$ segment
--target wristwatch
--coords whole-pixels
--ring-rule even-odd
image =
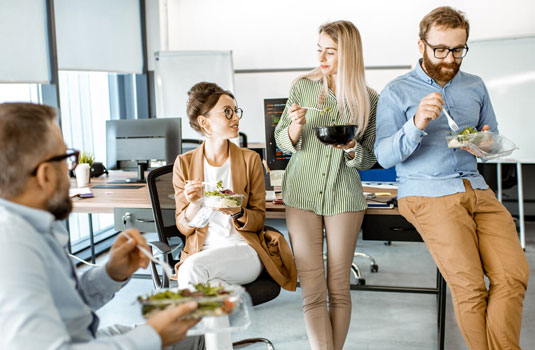
[[[244,211],[243,207],[242,207],[240,212],[235,213],[230,215],[233,219],[237,219],[243,216],[244,215]]]
[[[355,144],[352,148],[344,149],[342,150],[347,153],[355,152],[358,146],[358,144],[355,140]]]

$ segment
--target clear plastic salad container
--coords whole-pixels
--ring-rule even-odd
[[[463,132],[449,136],[447,138],[448,148],[458,148],[467,147],[471,144],[480,147],[485,147],[493,142],[493,133],[489,131],[485,131],[465,133],[464,129]]]
[[[168,308],[177,306],[190,301],[196,301],[199,305],[197,310],[183,318],[185,319],[198,318],[203,319],[187,332],[187,336],[200,335],[211,332],[241,331],[245,329],[251,324],[253,312],[251,298],[242,286],[238,285],[212,287],[209,285],[195,285],[197,290],[179,290],[175,288],[156,290],[153,293],[138,297],[138,302],[142,305],[141,310],[143,317],[148,318],[157,313]],[[213,322],[213,318],[221,318],[224,322]],[[210,290],[211,296],[199,291]],[[186,295],[182,294],[186,291]],[[221,292],[225,294],[217,294]]]
[[[460,134],[449,136],[447,137],[448,147],[451,148],[457,148],[466,147],[470,149],[473,154],[482,159],[487,160],[509,156],[517,147],[513,142],[503,135],[487,131],[481,131],[465,134]]]
[[[243,196],[243,194],[230,194],[220,193],[212,195],[205,193],[204,197],[202,198],[203,202],[203,206],[215,209],[228,208],[232,208],[241,207]]]

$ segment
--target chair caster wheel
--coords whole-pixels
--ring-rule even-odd
[[[364,278],[361,278],[356,280],[358,286],[364,286],[366,282]]]
[[[373,264],[372,266],[371,264],[371,272],[374,273],[378,272],[379,268],[377,264]]]

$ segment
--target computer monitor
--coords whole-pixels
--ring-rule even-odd
[[[158,118],[156,119],[114,120],[106,120],[106,135],[107,165],[108,169],[112,169],[133,170],[137,168],[138,174],[137,178],[126,179],[126,182],[134,182],[141,183],[145,182],[144,172],[149,167],[149,163],[162,162],[169,164],[174,162],[178,154],[181,154],[181,118]]]
[[[265,128],[266,150],[266,160],[270,169],[273,170],[284,170],[286,167],[291,157],[291,154],[284,153],[276,144],[274,134],[275,129],[286,106],[287,98],[277,98],[275,99],[264,99]]]

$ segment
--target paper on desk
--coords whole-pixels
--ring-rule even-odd
[[[369,181],[362,182],[362,185],[368,187],[378,188],[383,189],[396,189],[398,188],[398,184],[395,182],[380,182],[370,181]]]

